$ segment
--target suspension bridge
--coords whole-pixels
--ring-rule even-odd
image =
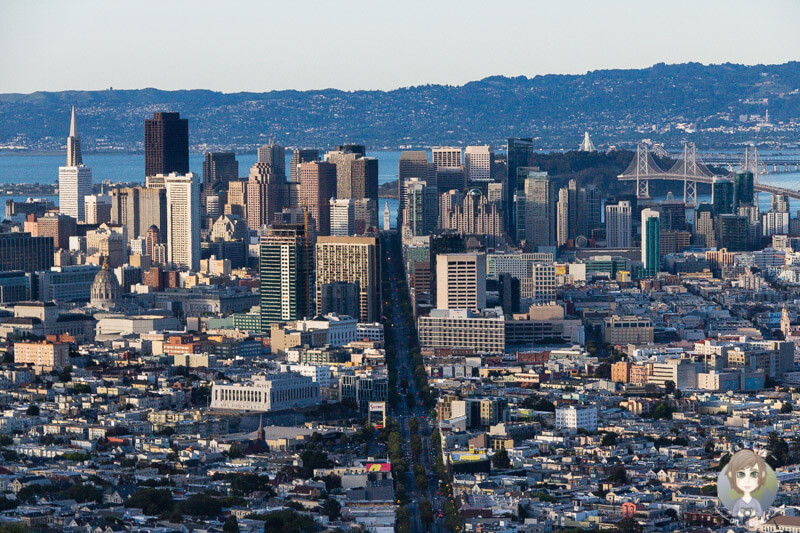
[[[800,182],[796,190],[763,183],[758,177],[768,173],[769,166],[776,171],[780,168],[777,163],[770,160],[766,162],[760,158],[756,146],[746,147],[744,157],[736,165],[728,158],[724,161],[713,160],[724,165],[731,171],[727,174],[716,174],[711,171],[698,153],[694,143],[685,143],[682,153],[672,167],[667,170],[660,168],[647,147],[639,144],[634,158],[626,170],[617,177],[621,181],[635,181],[637,198],[642,199],[649,199],[649,180],[683,181],[684,186],[684,201],[687,206],[697,206],[697,183],[712,183],[715,178],[730,177],[734,168],[752,172],[754,177],[754,191],[772,194],[781,194],[800,200]],[[792,166],[797,167],[798,161],[784,160],[783,164],[786,171],[790,171]]]

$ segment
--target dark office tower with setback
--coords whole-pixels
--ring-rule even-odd
[[[398,193],[399,205],[398,214],[401,218],[405,207],[406,195],[406,182],[411,178],[417,178],[421,181],[425,181],[428,186],[436,186],[435,179],[435,169],[432,164],[428,159],[427,151],[405,151],[401,153],[398,164]]]
[[[168,174],[174,172],[181,174],[189,173],[188,130],[188,119],[180,119],[180,113],[156,112],[152,119],[145,120],[145,176],[153,176],[159,174]]]
[[[513,239],[516,240],[516,207],[514,201],[514,197],[520,190],[524,190],[524,182],[519,182],[518,177],[518,168],[531,167],[533,163],[533,151],[532,138],[509,138],[507,142],[507,180],[505,191],[506,195],[505,202],[505,214],[506,230]]]
[[[283,146],[276,144],[271,138],[269,144],[259,147],[258,152],[258,163],[264,163],[270,165],[275,175],[279,176],[284,180],[286,179],[285,158],[285,149]]]
[[[298,169],[301,163],[320,161],[320,152],[316,149],[294,149],[290,164],[290,182],[298,182]]]
[[[228,183],[239,178],[239,165],[234,152],[210,152],[205,154],[205,159],[203,163],[203,189],[227,189]]]

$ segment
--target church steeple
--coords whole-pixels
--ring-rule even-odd
[[[257,437],[258,441],[265,441],[265,432],[263,426],[263,415],[260,415],[259,421],[259,425],[257,433]]]
[[[82,157],[81,152],[80,139],[77,132],[76,111],[74,106],[72,106],[71,116],[70,133],[67,142],[67,157],[66,166],[73,167],[82,166]]]

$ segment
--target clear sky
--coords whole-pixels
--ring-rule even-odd
[[[459,84],[491,75],[524,76],[552,73],[582,73],[594,69],[646,67],[659,62],[745,63],[778,63],[800,59],[800,0],[670,0],[662,2],[635,0],[512,0],[508,1],[372,0],[219,0],[215,1],[135,0],[0,0],[0,92],[113,88],[210,89],[228,92],[282,89],[387,89],[428,83]]]

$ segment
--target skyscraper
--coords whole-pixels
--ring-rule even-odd
[[[753,203],[754,193],[754,174],[749,171],[736,171],[733,178],[734,186],[734,204],[737,209],[740,205]]]
[[[374,237],[319,237],[316,246],[316,276],[317,300],[321,298],[321,286],[337,282],[358,283],[359,295],[360,312],[357,318],[359,322],[373,322],[379,320],[381,308],[381,278],[379,240]]]
[[[0,271],[5,272],[19,270],[29,273],[33,273],[39,271],[48,270],[53,266],[54,258],[54,239],[50,236],[35,237],[28,233],[19,232],[15,233],[0,233]]]
[[[259,147],[258,152],[258,163],[264,163],[271,166],[275,174],[282,177],[284,181],[286,180],[285,157],[285,148],[275,143],[271,137],[269,143],[269,144]]]
[[[641,253],[643,266],[642,277],[651,277],[656,275],[660,270],[660,216],[659,212],[649,208],[642,210],[641,214],[642,228]]]
[[[299,182],[299,167],[302,163],[318,161],[320,160],[319,150],[315,149],[294,149],[292,157],[290,161],[290,182]]]
[[[474,188],[469,190],[465,195],[461,195],[459,191],[452,190],[440,196],[440,225],[442,229],[454,230],[460,235],[482,236],[488,246],[496,246],[503,240],[502,223],[502,214],[497,203],[489,201],[478,189]]]
[[[436,277],[438,285],[436,304],[437,309],[463,309],[478,311],[486,308],[486,256],[481,253],[461,253],[457,254],[440,254],[436,256]]]
[[[90,168],[84,166],[82,162],[81,145],[77,130],[75,106],[72,106],[70,133],[67,139],[67,152],[66,165],[59,168],[59,212],[82,222],[85,218],[85,197],[92,194],[92,173]]]
[[[712,184],[712,203],[715,217],[721,214],[730,214],[734,213],[734,189],[733,182],[726,178],[714,178]]]
[[[529,246],[551,246],[555,244],[555,219],[553,211],[554,203],[552,197],[552,184],[547,173],[538,171],[527,167],[519,167],[518,172],[518,181],[524,184],[524,209],[519,211],[525,216],[522,220],[518,220],[518,224],[522,222],[525,240]]]
[[[426,182],[417,178],[411,178],[406,181],[406,196],[404,203],[403,223],[414,236],[428,235],[436,229],[438,218],[438,194],[436,188],[428,186]]]
[[[471,183],[476,182],[489,182],[492,178],[492,166],[494,158],[494,153],[489,145],[481,146],[468,146],[465,151],[464,156],[464,164],[466,173],[467,181]]]
[[[191,173],[184,175],[172,173],[165,177],[167,213],[167,262],[176,267],[198,271],[200,262],[200,186],[199,181],[195,175]]]
[[[509,138],[507,142],[507,170],[505,207],[506,211],[506,229],[513,240],[518,240],[516,232],[519,225],[516,220],[516,208],[514,199],[520,189],[524,189],[524,183],[519,181],[519,169],[523,167],[530,167],[533,163],[533,151],[532,138]]]
[[[770,210],[772,211],[784,213],[789,213],[790,209],[790,203],[789,196],[784,194],[773,194],[771,197],[771,206]]]
[[[557,246],[564,246],[570,239],[574,239],[577,235],[578,225],[578,218],[580,211],[578,203],[578,192],[575,180],[570,180],[568,187],[560,189],[558,199],[556,213],[557,235]]]
[[[460,168],[462,165],[462,155],[461,148],[455,147],[440,147],[432,149],[432,157],[434,166],[437,171],[441,168]]]
[[[274,224],[268,228],[267,233],[262,239],[260,245],[260,310],[262,331],[266,332],[270,330],[270,324],[283,321],[296,320],[313,316],[312,297],[314,268],[311,236],[305,223],[300,224]]]
[[[605,207],[605,216],[606,238],[608,248],[630,248],[632,244],[631,221],[632,223],[632,207],[629,201],[621,201],[616,204],[607,204]]]
[[[275,219],[275,215],[281,212],[286,205],[285,197],[286,191],[285,181],[281,175],[275,173],[272,165],[257,162],[251,167],[247,184],[246,199],[247,197],[246,214],[247,225],[251,229],[257,231],[263,226],[271,224]]]
[[[298,170],[298,177],[300,185],[298,207],[306,207],[314,220],[318,235],[323,236],[330,235],[330,199],[336,197],[336,167],[333,163],[315,161],[300,164]]]
[[[716,217],[716,244],[718,248],[725,248],[729,251],[743,251],[747,249],[749,229],[748,220],[746,216],[730,214],[722,214]]]
[[[436,182],[438,190],[440,193],[448,191],[453,189],[461,191],[465,190],[467,186],[466,179],[466,174],[463,166],[456,167],[439,167],[436,171]]]
[[[85,209],[85,215],[84,220],[86,224],[100,224],[110,222],[111,218],[111,197],[102,193],[97,195],[90,195],[86,196],[84,201]]]
[[[716,244],[713,209],[711,205],[703,201],[697,208],[696,213],[695,231],[696,235],[701,236],[702,244],[707,247],[715,247]]]
[[[188,128],[188,119],[180,119],[180,113],[156,112],[152,119],[145,120],[145,176],[174,173],[183,174],[189,173]]]
[[[239,175],[239,165],[234,152],[210,152],[205,154],[202,170],[203,174],[203,189],[226,189],[229,181],[238,179]]]
[[[435,186],[435,170],[432,163],[429,162],[426,151],[405,151],[401,153],[398,164],[398,183],[399,215],[401,216],[405,207],[406,191],[406,182],[411,178],[416,178],[432,185]],[[432,178],[433,184],[429,178]]]
[[[330,198],[330,232],[332,236],[349,236],[354,234],[355,230],[355,219],[354,200],[348,198],[344,199]]]
[[[367,211],[364,219],[359,221],[359,227],[377,227],[378,180],[379,176],[377,158],[365,157],[365,146],[353,144],[339,146],[325,154],[325,160],[336,165],[337,177],[337,185],[336,198],[344,199],[362,200],[366,199],[373,200],[367,204],[374,208]]]
[[[593,230],[602,227],[602,200],[600,192],[593,186],[578,189],[578,224],[577,235],[582,235],[588,238],[591,238]]]
[[[677,231],[684,231],[687,229],[686,216],[686,204],[681,201],[677,201],[673,198],[672,193],[668,193],[667,198],[661,205],[661,228],[662,232]]]
[[[133,187],[131,188],[116,188],[111,190],[111,223],[125,226],[127,233],[128,239],[134,239],[145,235],[150,226],[157,226],[162,236],[166,233],[167,221],[166,189],[160,189],[141,187]]]
[[[224,214],[234,214],[239,216],[246,220],[247,216],[247,187],[249,183],[249,178],[246,180],[235,180],[229,182],[228,187],[227,202],[224,209]]]

